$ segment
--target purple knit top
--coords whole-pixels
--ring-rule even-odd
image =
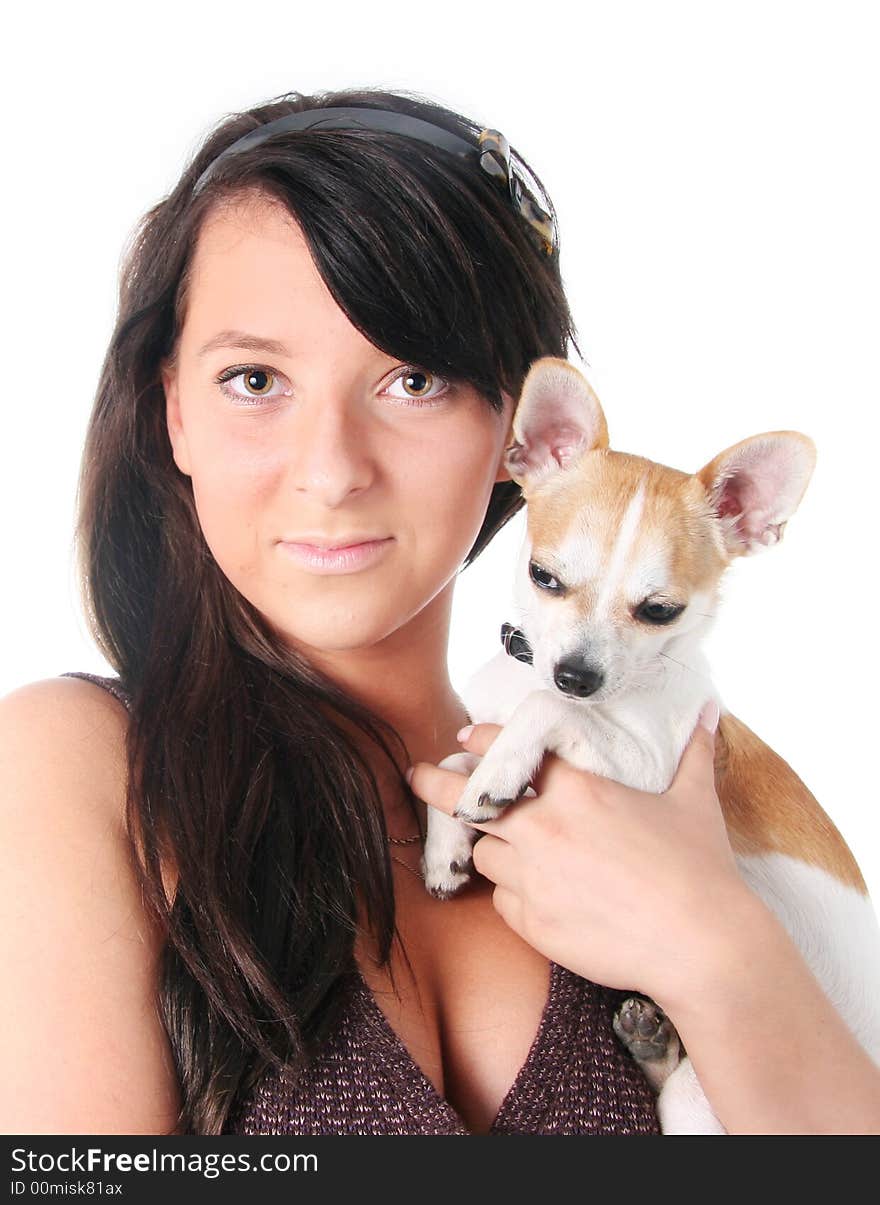
[[[465,1121],[425,1076],[389,1023],[362,975],[356,972],[340,1024],[313,1061],[296,1077],[269,1068],[249,1092],[236,1099],[222,1133],[250,1135],[469,1135]],[[547,998],[535,1039],[491,1126],[488,1134],[661,1134],[653,1091],[612,1030],[612,1012],[630,992],[601,986],[550,960]],[[131,700],[117,679],[76,671],[61,675],[92,680],[129,706]]]

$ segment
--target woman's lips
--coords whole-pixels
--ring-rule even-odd
[[[314,572],[324,574],[345,573],[364,568],[379,559],[392,543],[393,536],[380,540],[375,540],[333,549],[323,549],[314,545],[281,541],[279,545],[281,549],[301,566]]]

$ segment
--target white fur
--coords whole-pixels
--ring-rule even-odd
[[[627,507],[620,524],[608,563],[603,569],[600,578],[600,588],[594,610],[594,617],[598,620],[604,619],[608,614],[614,602],[622,580],[627,571],[631,550],[639,534],[639,528],[644,508],[645,496],[645,483],[643,478],[639,483]]]
[[[792,936],[807,964],[866,1052],[880,1065],[880,928],[870,897],[819,868],[775,851],[737,859],[739,870],[751,889],[759,896]]]

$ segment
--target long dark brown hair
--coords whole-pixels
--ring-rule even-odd
[[[374,775],[345,726],[356,725],[396,768],[404,795],[416,810],[401,770],[411,759],[397,730],[335,686],[275,636],[263,616],[228,582],[211,555],[198,522],[190,478],[176,469],[167,432],[160,366],[174,361],[186,308],[189,274],[200,226],[214,206],[252,191],[280,201],[301,226],[322,280],[348,318],[379,350],[449,378],[471,382],[499,413],[504,389],[516,398],[531,361],[543,355],[566,356],[569,338],[580,355],[556,255],[545,257],[534,232],[487,173],[439,149],[393,135],[357,130],[299,132],[231,158],[195,198],[192,186],[208,163],[241,135],[285,114],[319,106],[365,105],[393,109],[437,123],[475,143],[481,126],[414,93],[368,89],[305,95],[293,92],[222,120],[191,159],[174,189],[140,219],[123,257],[116,320],[87,430],[79,482],[76,545],[85,613],[96,642],[131,697],[126,822],[145,903],[164,933],[158,1004],[176,1062],[182,1103],[173,1133],[221,1134],[235,1104],[267,1068],[302,1068],[333,1028],[354,961],[358,893],[384,966],[398,929],[382,802]],[[515,482],[497,482],[466,568],[525,502]],[[533,194],[556,221],[552,201],[528,164],[512,149],[513,165],[531,177]],[[178,874],[175,898],[167,899],[161,874],[167,864]],[[405,752],[396,759],[385,736]]]

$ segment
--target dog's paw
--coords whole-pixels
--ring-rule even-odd
[[[494,819],[503,812],[506,807],[520,799],[529,789],[528,779],[510,792],[509,783],[490,783],[487,790],[482,782],[474,782],[476,771],[464,789],[453,813],[454,818],[479,823]]]
[[[615,1034],[637,1063],[655,1090],[659,1092],[669,1074],[673,1071],[680,1061],[682,1048],[676,1029],[661,1008],[651,1000],[641,997],[628,997],[613,1015],[612,1024]]]
[[[472,848],[479,835],[475,829],[436,809],[429,809],[427,835],[421,861],[421,869],[427,891],[436,898],[445,900],[459,892],[470,880],[475,871],[473,865]]]
[[[426,854],[421,858],[421,869],[427,891],[436,899],[447,900],[460,892],[471,880],[474,871],[472,854],[469,848],[466,855],[451,860],[447,857],[441,861],[433,860]]]
[[[665,1059],[673,1045],[676,1056],[678,1052],[678,1038],[674,1027],[660,1007],[648,999],[639,997],[629,997],[620,1006],[613,1016],[613,1028],[618,1037],[637,1061],[655,1061]]]

